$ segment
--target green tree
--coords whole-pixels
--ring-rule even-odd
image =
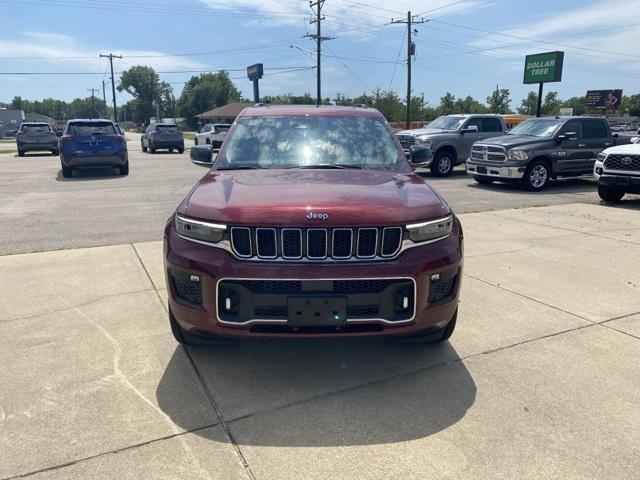
[[[640,94],[636,94],[628,96],[623,96],[620,109],[623,113],[627,113],[633,116],[640,116]]]
[[[527,94],[527,96],[521,100],[521,105],[517,108],[517,112],[524,115],[535,115],[537,107],[537,100],[538,96],[536,92],[532,91]]]
[[[137,122],[144,122],[148,121],[150,117],[159,115],[162,116],[166,113],[165,105],[172,92],[171,86],[165,82],[161,82],[157,73],[151,67],[138,65],[132,67],[128,70],[122,73],[117,89],[121,92],[125,91],[134,97],[136,101],[133,105],[133,120]]]
[[[177,102],[177,109],[180,115],[186,119],[186,121],[191,128],[197,128],[197,120],[196,115],[231,102],[241,101],[241,94],[230,78],[228,72],[223,70],[217,73],[207,73],[192,77],[186,84]]]
[[[438,114],[441,115],[456,113],[456,99],[454,95],[448,92],[440,99],[440,104],[437,108]]]
[[[509,89],[500,89],[496,88],[491,95],[487,97],[487,102],[489,110],[492,113],[504,114],[511,113],[510,106],[511,101]]]
[[[558,99],[558,93],[555,91],[549,91],[545,96],[544,100],[541,107],[541,113],[544,115],[559,115],[559,110],[562,104],[561,100]]]
[[[585,114],[587,110],[586,105],[586,96],[580,97],[572,97],[562,102],[562,107],[569,108],[573,108],[573,115],[581,115]]]

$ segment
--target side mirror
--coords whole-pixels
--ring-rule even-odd
[[[193,164],[204,167],[211,168],[213,164],[213,145],[199,145],[191,147],[190,156],[191,160]]]
[[[568,132],[559,135],[555,138],[560,142],[568,140],[577,140],[578,136],[576,132]]]
[[[411,165],[414,169],[426,166],[432,161],[433,155],[431,149],[428,147],[420,145],[413,145],[410,150],[409,160]]]
[[[476,133],[479,131],[477,126],[473,125],[475,126],[469,126],[462,129],[460,131],[461,134],[468,133]]]

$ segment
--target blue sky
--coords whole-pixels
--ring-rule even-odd
[[[388,24],[391,18],[405,17],[408,9],[430,21],[416,26],[416,52],[413,82],[415,95],[424,94],[427,103],[435,105],[446,91],[483,100],[497,85],[511,90],[514,108],[531,88],[522,84],[524,54],[558,50],[565,50],[565,68],[562,83],[547,84],[545,90],[557,90],[562,98],[584,95],[587,89],[622,88],[627,94],[640,92],[637,80],[640,66],[637,48],[640,35],[640,0],[591,1],[459,0],[407,1],[361,0],[326,0],[324,33],[337,38],[324,44],[323,71],[323,94],[334,99],[337,93],[353,96],[379,87],[405,93],[406,71],[406,27]],[[315,92],[315,72],[310,69],[291,71],[286,69],[314,66],[314,43],[303,36],[314,28],[307,0],[109,0],[0,0],[2,15],[0,34],[0,71],[11,75],[0,75],[0,101],[8,101],[16,95],[31,99],[50,97],[66,99],[89,95],[88,88],[102,88],[102,80],[108,80],[106,60],[97,58],[99,53],[115,52],[126,57],[115,62],[116,72],[136,64],[150,65],[162,72],[161,79],[172,83],[177,96],[192,70],[228,69],[243,94],[251,97],[251,86],[243,69],[252,63],[263,62],[268,73],[261,82],[262,94]],[[20,72],[83,72],[87,75],[25,75]],[[118,94],[119,103],[128,100],[128,94]]]

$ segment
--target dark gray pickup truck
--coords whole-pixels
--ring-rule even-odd
[[[505,135],[477,142],[472,147],[471,154],[466,164],[467,171],[478,183],[487,184],[495,181],[512,182],[519,182],[526,188],[533,191],[543,190],[551,179],[562,177],[573,177],[592,173],[597,155],[604,149],[620,143],[629,143],[617,138],[618,134],[612,134],[607,119],[598,117],[563,117],[559,118],[538,118],[526,120]]]

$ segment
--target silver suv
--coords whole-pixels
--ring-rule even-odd
[[[507,128],[502,117],[498,115],[488,114],[461,114],[459,115],[449,115],[438,117],[424,128],[398,132],[397,136],[406,153],[413,144],[421,144],[431,148],[433,155],[433,159],[429,164],[432,173],[436,176],[447,176],[451,174],[455,166],[465,162],[470,154],[472,145],[477,141],[505,134]]]

